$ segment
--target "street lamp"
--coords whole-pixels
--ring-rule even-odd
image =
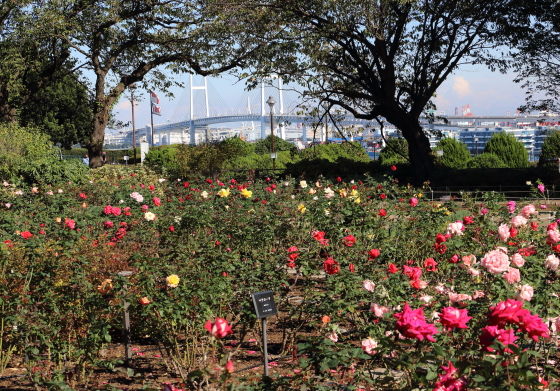
[[[475,136],[474,139],[476,147],[476,155],[474,156],[478,156],[478,142],[479,138]]]
[[[269,96],[269,98],[266,103],[269,105],[270,109],[270,116],[271,136],[271,156],[273,164],[273,170],[275,170],[275,163],[276,155],[274,145],[274,138],[273,117],[273,109],[276,102],[272,96]]]

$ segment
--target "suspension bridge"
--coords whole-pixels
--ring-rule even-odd
[[[153,132],[150,124],[136,129],[136,142],[145,141],[150,145],[197,144],[205,141],[218,140],[237,135],[243,139],[250,141],[266,138],[271,132],[271,117],[275,135],[302,147],[313,141],[323,142],[342,132],[347,139],[352,139],[352,134],[379,136],[377,122],[358,119],[341,111],[331,113],[337,118],[335,128],[329,116],[325,116],[325,108],[317,107],[322,113],[321,117],[303,114],[301,94],[296,90],[282,84],[282,79],[273,76],[261,82],[260,87],[249,91],[243,90],[235,107],[230,108],[208,78],[197,78],[190,75],[189,87],[185,89],[172,115],[163,123],[154,125]],[[514,129],[538,125],[543,119],[538,116],[473,116],[445,116],[445,112],[434,112],[437,121],[430,123],[426,117],[421,119],[428,129],[447,130],[453,133],[459,130],[487,131],[491,128],[500,130],[499,126]],[[129,128],[106,133],[105,142],[105,149],[120,149],[133,147],[133,130]],[[560,122],[560,117],[554,115],[545,119],[552,124]],[[474,134],[470,132],[457,138],[475,138]],[[270,96],[275,102],[272,106],[266,103]],[[387,123],[388,132],[396,129]],[[445,118],[447,121],[439,121],[436,117]],[[482,137],[489,135],[486,131]],[[436,143],[437,139],[431,140]]]

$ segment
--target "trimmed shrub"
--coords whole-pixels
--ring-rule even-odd
[[[150,148],[148,154],[145,156],[143,164],[147,167],[157,172],[162,173],[165,171],[172,172],[178,168],[177,157],[178,145],[172,145],[170,146],[164,146],[154,147]]]
[[[475,157],[470,160],[467,164],[467,168],[507,168],[506,164],[496,155],[492,153],[483,153]]]
[[[444,167],[455,169],[463,169],[467,167],[467,163],[471,160],[470,154],[465,144],[462,143],[453,138],[444,138],[439,141],[437,145],[437,149],[443,150],[443,156],[439,160]]]
[[[379,160],[382,165],[391,165],[404,163],[408,163],[408,154],[409,154],[407,141],[403,138],[390,138],[387,142],[386,146],[382,149],[379,155]]]
[[[512,168],[525,167],[529,167],[529,160],[528,153],[524,145],[520,142],[511,134],[505,132],[501,132],[493,135],[488,141],[484,149],[484,153],[492,153],[499,157],[506,167]]]
[[[558,166],[558,160],[552,161],[546,161],[546,159],[554,159],[560,157],[560,131],[554,130],[550,132],[549,131],[548,135],[544,140],[539,161],[539,166]]]

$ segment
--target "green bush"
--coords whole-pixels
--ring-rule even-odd
[[[408,145],[407,141],[403,138],[389,138],[385,147],[381,151],[379,155],[379,160],[382,165],[392,165],[402,163],[408,163]]]
[[[254,152],[260,155],[267,154],[271,153],[272,149],[271,137],[270,134],[267,138],[259,140],[254,144]],[[289,151],[293,153],[297,153],[297,147],[294,145],[282,139],[277,136],[274,136],[274,148],[275,152],[285,151]]]
[[[475,157],[470,160],[467,164],[467,168],[507,168],[506,164],[496,155],[492,153],[483,153]]]
[[[333,143],[325,144],[315,145],[299,152],[298,155],[300,159],[310,159],[308,160],[320,159],[333,162],[339,161],[339,159],[347,159],[351,161],[358,161],[366,163],[370,162],[370,158],[363,147],[357,142],[345,142],[340,144]]]
[[[22,127],[14,123],[5,123],[0,125],[0,152],[0,180],[16,180],[26,170],[32,165],[52,164],[59,159],[59,151],[53,148],[48,135],[41,133],[35,129]]]
[[[504,132],[500,132],[493,135],[488,141],[484,149],[484,153],[491,153],[496,155],[504,163],[506,167],[512,168],[525,167],[529,167],[528,153],[524,145],[515,138],[512,134],[508,134]]]
[[[460,142],[453,138],[444,138],[439,141],[436,148],[443,151],[443,155],[440,159],[441,164],[445,167],[449,168],[458,169],[463,169],[467,167],[467,164],[471,158],[470,153],[467,148],[466,145]]]
[[[557,166],[559,162],[555,161],[548,162],[544,159],[551,159],[555,158],[560,157],[560,131],[554,130],[549,132],[547,137],[544,140],[539,161],[539,165],[542,166],[546,165],[549,166]]]
[[[74,159],[70,160],[66,160],[50,162],[35,162],[28,164],[21,168],[19,175],[26,183],[42,185],[52,184],[53,185],[71,182],[77,185],[81,184],[90,179],[88,175],[90,171],[89,167],[81,162],[81,160]]]
[[[171,172],[177,169],[178,165],[177,160],[178,145],[172,145],[170,146],[164,146],[154,147],[150,148],[148,154],[145,156],[143,164],[147,167],[157,172],[162,173],[165,171],[167,172]]]

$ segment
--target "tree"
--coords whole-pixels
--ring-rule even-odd
[[[29,96],[24,105],[18,110],[17,117],[20,125],[34,127],[50,136],[52,143],[59,144],[64,148],[70,149],[72,145],[79,143],[86,145],[93,130],[93,104],[91,96],[84,81],[77,79],[77,75],[62,70],[61,73],[66,73],[58,79],[57,78]]]
[[[548,134],[548,135],[544,140],[542,147],[539,161],[539,165],[558,166],[558,158],[560,158],[560,132],[555,130]]]
[[[467,164],[471,158],[470,153],[467,148],[466,145],[460,142],[453,138],[442,138],[438,143],[436,148],[443,150],[443,155],[441,159],[442,165],[449,168],[458,169],[463,169],[467,167]]]
[[[254,74],[263,75],[273,72],[281,75],[288,81],[296,81],[305,87],[305,97],[326,103],[330,106],[339,106],[356,117],[371,120],[384,118],[400,130],[407,141],[416,184],[422,184],[432,174],[433,164],[429,141],[419,123],[420,116],[435,107],[432,99],[441,83],[461,64],[478,61],[490,55],[489,49],[493,46],[493,29],[495,22],[515,12],[509,7],[515,2],[508,0],[486,1],[427,0],[423,1],[403,0],[354,0],[348,1],[326,0],[268,0],[269,7],[277,12],[277,17],[288,25],[284,32],[273,37],[265,60],[255,65]]]
[[[242,60],[263,45],[245,34],[243,26],[251,22],[259,29],[268,29],[267,22],[256,13],[244,11],[240,6],[219,1],[171,0],[136,1],[120,0],[52,0],[38,5],[30,9],[44,24],[50,35],[60,38],[76,55],[83,59],[85,66],[95,74],[93,92],[95,103],[93,116],[94,126],[88,144],[91,167],[101,167],[101,156],[105,130],[111,110],[125,89],[134,83],[141,83],[145,89],[167,90],[174,82],[171,78],[167,78],[165,73],[194,72],[202,75],[217,74],[243,65]]]
[[[495,133],[487,142],[484,149],[484,153],[490,153],[496,155],[504,163],[506,167],[512,168],[523,167],[528,167],[529,163],[528,157],[528,153],[524,145],[516,139],[514,135],[503,132]]]

